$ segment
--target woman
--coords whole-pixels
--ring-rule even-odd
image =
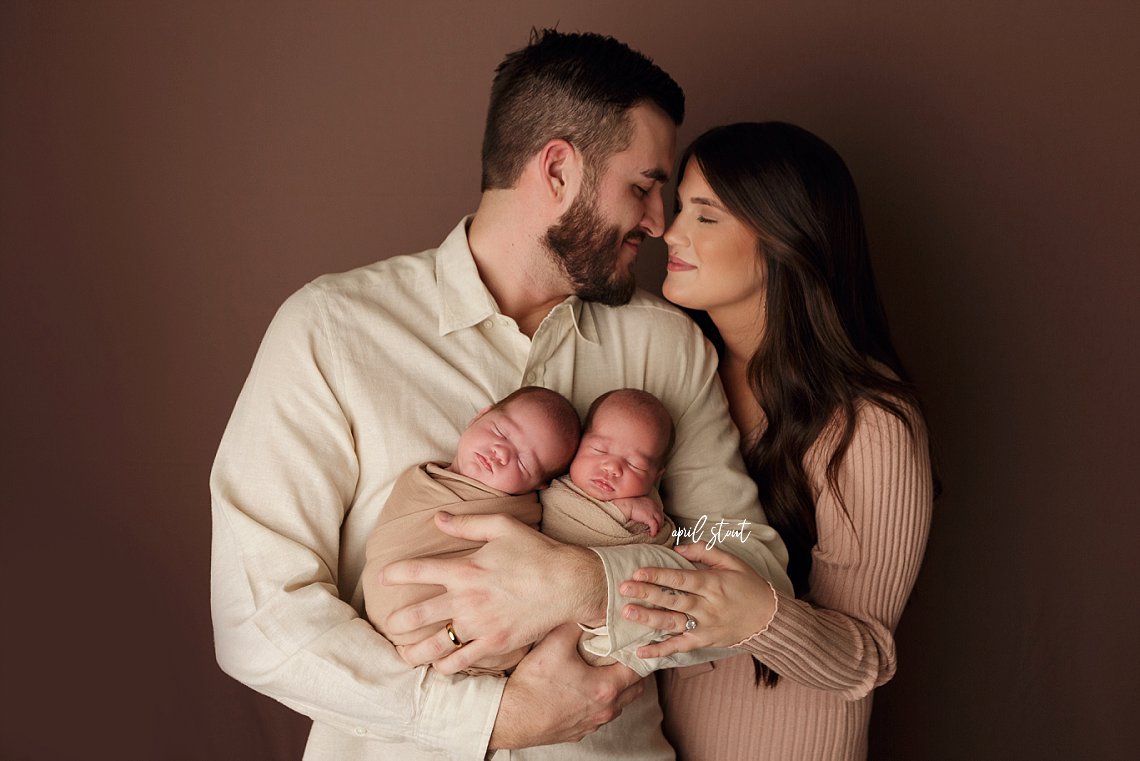
[[[644,658],[710,646],[733,646],[746,655],[665,674],[661,686],[666,732],[682,760],[703,761],[753,759],[864,759],[873,689],[889,680],[896,669],[893,633],[919,569],[929,529],[934,483],[919,402],[892,345],[873,277],[856,190],[842,159],[824,142],[798,127],[777,122],[718,127],[698,138],[682,157],[676,219],[664,237],[670,249],[664,295],[678,305],[707,313],[722,351],[720,373],[732,416],[742,435],[742,452],[768,518],[784,537],[797,598],[785,597],[733,556],[700,542],[677,548],[687,559],[708,565],[708,570],[641,569],[621,590],[665,610],[629,605],[622,614],[679,635],[638,651]]]

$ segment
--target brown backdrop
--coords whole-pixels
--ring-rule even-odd
[[[923,573],[899,632],[901,671],[876,699],[872,756],[903,759],[1122,758],[1138,744],[1138,514],[1132,472],[1139,456],[1137,178],[1140,174],[1140,14],[1135,3],[597,3],[513,2],[501,3],[4,2],[0,14],[4,375],[3,663],[0,756],[6,758],[298,759],[307,722],[223,676],[214,664],[208,612],[208,470],[219,437],[263,331],[279,302],[317,274],[435,245],[477,200],[481,127],[491,73],[504,52],[524,44],[531,25],[608,32],[652,54],[688,90],[689,114],[680,142],[719,122],[776,118],[798,122],[829,140],[846,156],[862,190],[878,270],[901,350],[924,389],[946,484]],[[656,244],[638,262],[644,283],[657,287],[663,249]]]

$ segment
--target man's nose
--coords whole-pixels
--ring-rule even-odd
[[[664,206],[661,192],[651,192],[647,197],[647,207],[639,226],[651,237],[660,237],[664,231]]]

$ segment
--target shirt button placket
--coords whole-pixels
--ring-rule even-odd
[[[556,306],[557,313],[552,315],[540,325],[532,341],[525,374],[523,380],[528,385],[543,385],[545,378],[545,365],[555,341],[556,326],[562,325],[565,318],[565,305]]]

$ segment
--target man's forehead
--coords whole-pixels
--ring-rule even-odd
[[[671,119],[657,106],[650,104],[639,104],[629,111],[633,132],[633,136],[629,147],[615,156],[633,165],[634,170],[648,179],[664,183],[669,179],[671,168],[675,158],[676,128]]]

